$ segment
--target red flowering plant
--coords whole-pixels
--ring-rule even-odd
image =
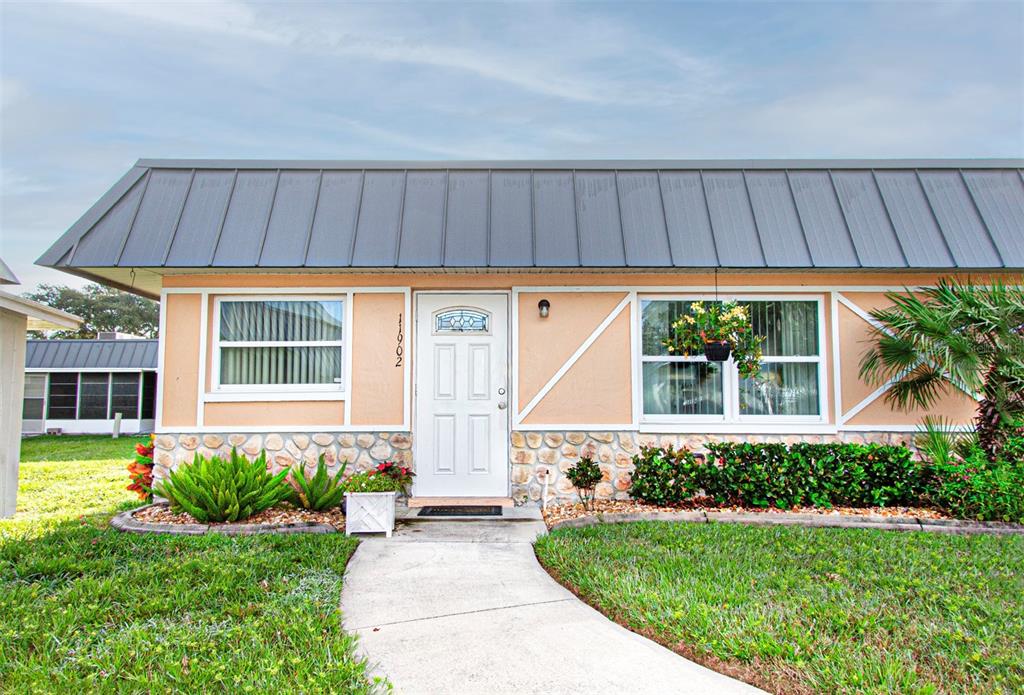
[[[153,482],[153,455],[155,435],[151,435],[148,444],[137,443],[135,449],[136,453],[135,460],[128,465],[129,476],[132,482],[125,489],[135,492],[141,501],[152,502],[153,492],[152,488]]]
[[[380,464],[378,464],[373,474],[386,476],[394,480],[398,486],[404,489],[412,482],[412,478],[415,474],[410,467],[401,465],[394,462],[387,461]]]

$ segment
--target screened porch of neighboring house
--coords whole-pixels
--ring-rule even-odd
[[[120,433],[152,432],[155,422],[157,350],[157,340],[119,339],[111,340],[27,340],[22,434],[40,434],[48,432],[105,434],[113,431],[116,418],[120,416]]]

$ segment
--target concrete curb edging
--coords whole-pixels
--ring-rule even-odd
[[[137,513],[155,504],[149,504],[117,514],[110,521],[111,527],[120,532],[143,534],[150,533],[170,535],[203,535],[208,533],[232,536],[272,534],[310,533],[314,534],[339,533],[337,529],[329,525],[306,522],[279,524],[252,524],[240,523],[218,524],[186,524],[152,523],[140,521],[133,516]]]
[[[902,517],[821,515],[805,513],[759,513],[720,511],[707,511],[602,513],[555,522],[548,531],[564,528],[578,528],[601,524],[643,521],[667,521],[705,523],[735,523],[755,525],[777,525],[840,528],[863,528],[885,530],[962,534],[1024,535],[1024,526],[1005,522],[988,522],[947,519],[924,519],[916,517]]]

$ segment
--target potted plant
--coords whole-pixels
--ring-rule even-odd
[[[761,344],[765,338],[754,333],[747,307],[734,301],[730,301],[705,307],[704,301],[690,303],[690,312],[681,316],[672,323],[670,335],[662,341],[669,354],[690,356],[703,353],[708,361],[723,362],[732,357],[742,378],[755,378],[759,376],[762,353]]]
[[[386,462],[378,465],[376,469],[351,476],[346,482],[345,503],[346,525],[346,535],[363,532],[382,532],[390,539],[395,523],[395,502],[399,492],[404,492],[413,475],[410,468],[390,462]]]

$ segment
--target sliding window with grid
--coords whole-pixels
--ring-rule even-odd
[[[311,390],[341,390],[343,377],[344,302],[340,299],[232,299],[218,300],[218,324],[215,353],[218,364],[215,370],[216,388],[223,391]]]
[[[650,298],[641,299],[641,352],[642,416],[645,421],[663,423],[820,422],[824,411],[822,386],[825,366],[822,333],[822,303],[818,300],[735,298],[748,308],[754,333],[764,337],[761,371],[758,379],[741,378],[732,359],[722,363],[708,362],[703,355],[671,355],[661,342],[671,335],[673,323],[681,316],[688,314],[692,303],[700,298]],[[705,305],[715,304],[712,300],[704,299]]]

